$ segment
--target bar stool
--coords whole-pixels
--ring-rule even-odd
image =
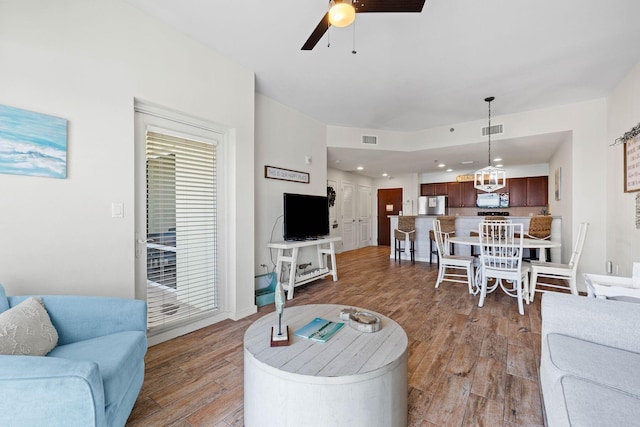
[[[403,247],[402,242],[406,242],[407,235],[409,239],[411,264],[415,264],[415,239],[416,235],[415,226],[415,216],[399,216],[398,221],[398,228],[394,230],[395,244],[394,259],[401,263],[402,252],[405,252],[406,247]]]
[[[440,221],[441,231],[443,233],[447,233],[449,237],[455,236],[455,226],[456,216],[444,216],[436,218]],[[429,230],[430,248],[430,264],[432,264],[433,255],[436,255],[436,261],[439,266],[439,257],[437,247],[437,243],[435,250],[433,246],[436,242],[436,238],[433,230]],[[455,255],[454,245],[450,243],[450,254]]]
[[[549,240],[551,236],[551,231],[552,217],[548,215],[536,215],[531,218],[528,231],[525,235],[526,238],[529,238],[541,240]],[[530,260],[537,259],[537,249],[529,249]],[[551,258],[550,253],[551,253],[550,248],[546,248],[546,260],[550,262]]]

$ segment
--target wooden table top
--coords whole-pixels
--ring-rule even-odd
[[[244,337],[245,357],[252,357],[268,366],[284,373],[327,379],[344,378],[355,376],[372,377],[379,376],[395,367],[407,350],[408,341],[406,333],[399,324],[387,317],[362,308],[356,308],[373,313],[381,318],[381,328],[378,332],[370,333],[359,332],[348,325],[348,321],[341,320],[339,316],[340,310],[350,306],[321,304],[285,308],[281,324],[289,326],[290,340],[289,346],[277,347],[270,347],[271,326],[277,327],[277,316],[275,312],[266,315],[254,322],[247,330]],[[294,331],[312,321],[316,316],[327,320],[346,323],[326,343],[318,342],[294,335]]]

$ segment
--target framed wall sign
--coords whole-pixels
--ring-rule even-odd
[[[633,138],[628,140],[624,145],[624,171],[625,175],[624,182],[624,192],[631,192],[640,191],[640,135]]]
[[[304,183],[308,184],[310,181],[310,177],[309,173],[297,171],[290,170],[272,166],[265,166],[265,178],[275,179],[289,181]]]

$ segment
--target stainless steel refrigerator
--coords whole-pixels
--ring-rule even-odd
[[[448,215],[448,196],[420,196],[418,200],[418,215]]]

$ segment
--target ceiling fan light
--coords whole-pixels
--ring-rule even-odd
[[[355,10],[350,2],[340,2],[330,1],[329,17],[329,21],[333,26],[340,27],[345,27],[351,25],[355,19]]]

